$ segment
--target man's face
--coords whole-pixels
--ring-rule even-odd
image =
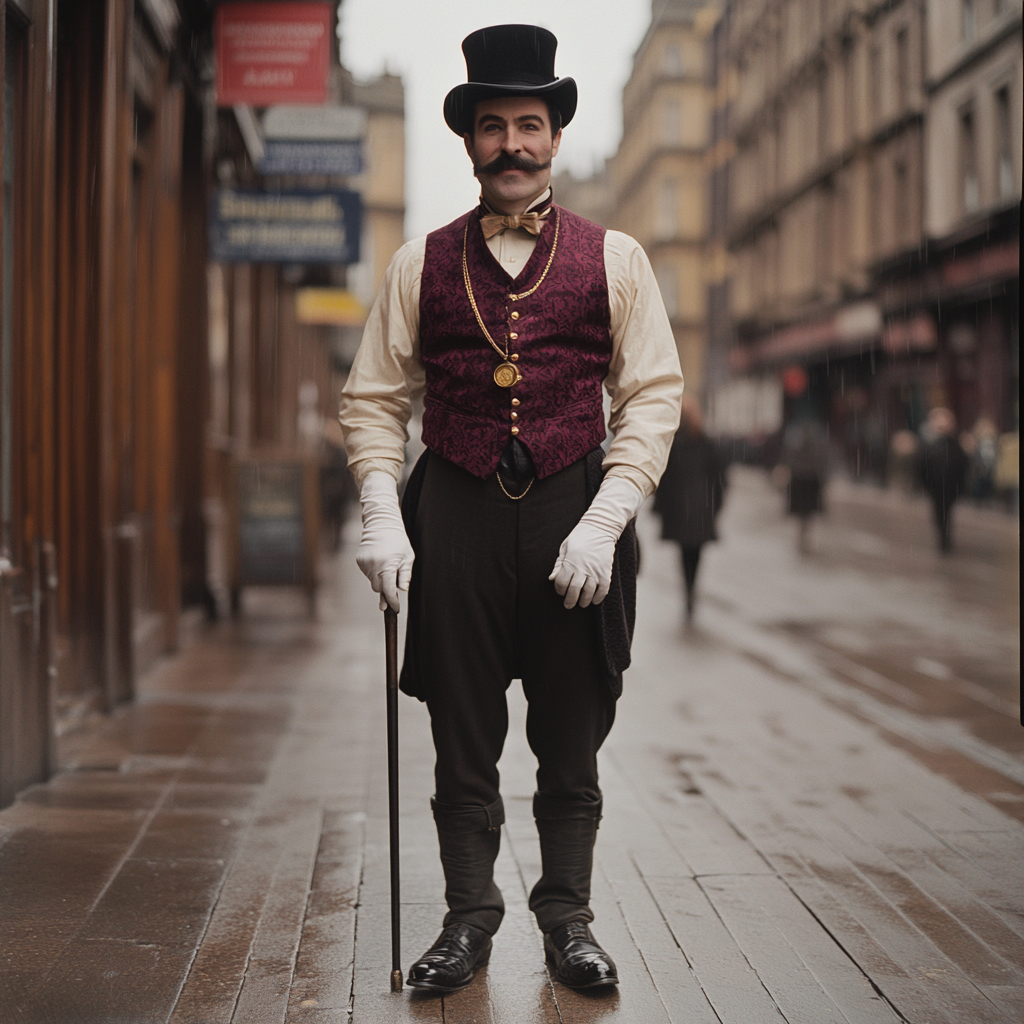
[[[561,130],[553,139],[547,105],[537,97],[503,97],[479,102],[475,109],[474,134],[464,136],[467,151],[473,161],[475,175],[479,179],[484,197],[493,207],[512,213],[543,192],[550,182],[550,165],[559,148]]]

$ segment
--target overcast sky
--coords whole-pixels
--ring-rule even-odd
[[[379,74],[384,67],[403,76],[406,92],[407,190],[406,237],[416,237],[453,220],[475,204],[479,193],[461,140],[448,129],[441,114],[444,96],[454,85],[467,80],[461,40],[476,28],[509,22],[538,24],[552,30],[558,38],[555,72],[559,77],[574,76],[579,88],[579,106],[573,122],[566,128],[554,170],[570,166],[577,174],[588,174],[595,164],[615,151],[621,131],[621,91],[631,69],[631,59],[649,23],[650,0],[517,0],[515,4],[493,0],[343,0],[341,25],[343,62],[360,78]]]

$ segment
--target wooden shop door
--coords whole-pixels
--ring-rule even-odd
[[[131,478],[130,512],[122,525],[133,535],[134,671],[142,671],[157,656],[176,647],[180,596],[177,499],[176,399],[177,383],[176,367],[179,313],[180,190],[183,108],[183,88],[168,78],[168,57],[160,51],[137,16],[130,42],[133,130],[131,160],[132,257],[128,269],[131,296],[130,405],[131,465],[125,467]]]

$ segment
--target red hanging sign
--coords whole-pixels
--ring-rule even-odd
[[[260,107],[281,103],[325,103],[327,96],[331,12],[329,3],[319,2],[296,3],[284,2],[234,2],[218,5],[215,25],[218,105],[247,104]]]

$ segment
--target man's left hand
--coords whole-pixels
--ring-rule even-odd
[[[549,579],[553,581],[558,594],[565,597],[564,606],[568,609],[602,603],[610,588],[615,547],[624,527],[636,514],[645,497],[634,484],[622,477],[605,477],[593,502],[578,524],[561,544],[559,554]]]

